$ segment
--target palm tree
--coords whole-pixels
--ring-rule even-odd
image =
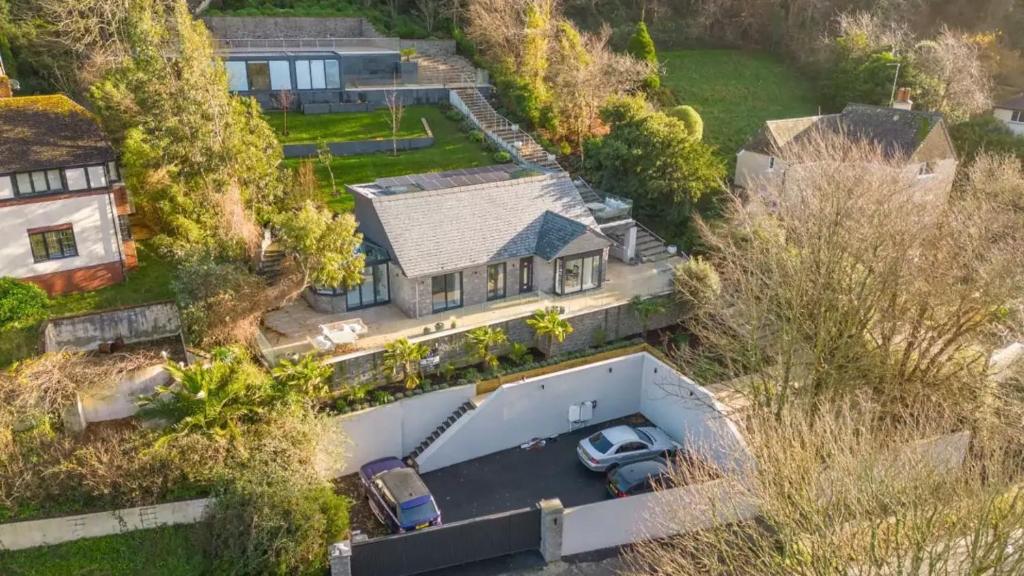
[[[410,342],[407,338],[402,338],[392,342],[385,346],[384,359],[384,367],[396,378],[401,372],[404,376],[404,382],[406,389],[411,390],[417,387],[420,383],[419,363],[429,352],[428,348],[422,344]]]
[[[496,369],[499,364],[498,357],[492,352],[495,348],[507,342],[507,337],[505,333],[502,329],[483,326],[469,331],[466,335],[467,341],[467,345],[474,355],[481,362],[488,368],[492,370]]]
[[[152,395],[139,397],[140,418],[167,422],[164,434],[157,443],[159,447],[174,438],[193,433],[207,434],[219,437],[238,437],[240,424],[254,420],[264,413],[274,399],[269,377],[249,360],[245,352],[234,348],[221,348],[213,350],[209,362],[185,366],[170,362],[165,366],[174,381],[171,385],[157,387]]]
[[[666,309],[665,302],[659,299],[645,298],[636,295],[630,302],[630,306],[640,321],[642,326],[642,336],[645,342],[647,338],[649,319],[655,315],[663,313]]]
[[[554,341],[561,343],[573,332],[573,328],[568,321],[562,318],[557,309],[549,308],[545,310],[537,310],[532,317],[526,320],[527,325],[533,328],[539,344],[543,346],[544,353],[549,355]]]
[[[333,369],[319,360],[313,352],[293,361],[284,359],[271,371],[275,385],[275,392],[282,398],[301,400],[316,401],[327,394]]]

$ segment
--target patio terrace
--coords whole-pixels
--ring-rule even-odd
[[[529,315],[535,310],[549,306],[565,307],[566,314],[573,315],[626,303],[636,296],[648,297],[665,294],[671,291],[673,286],[673,269],[683,261],[678,256],[667,260],[631,266],[615,260],[609,260],[607,278],[601,288],[571,296],[559,296],[541,291],[419,318],[409,318],[393,304],[338,314],[326,314],[315,311],[302,299],[267,314],[264,319],[262,348],[269,361],[273,361],[287,354],[302,354],[315,350],[312,339],[320,335],[320,325],[345,320],[360,319],[368,326],[368,333],[359,339],[355,349],[347,349],[346,353],[362,350],[378,349],[397,338],[424,336],[423,328],[441,322],[447,331],[454,320],[459,330],[489,325]]]

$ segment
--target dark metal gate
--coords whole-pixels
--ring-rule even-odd
[[[353,576],[407,576],[526,551],[540,549],[541,511],[537,507],[477,518],[404,534],[390,536],[353,543],[351,562]]]

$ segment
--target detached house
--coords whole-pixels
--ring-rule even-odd
[[[132,211],[127,192],[120,178],[115,151],[90,113],[63,95],[0,98],[0,275],[33,281],[52,294],[94,289],[122,281],[125,270],[136,265],[135,247],[130,235],[128,216]]]
[[[908,91],[902,90],[893,108],[855,104],[848,105],[841,113],[781,120],[768,121],[737,155],[735,184],[749,193],[757,193],[762,188],[785,177],[788,168],[792,166],[794,151],[825,134],[835,134],[878,148],[887,159],[902,167],[909,181],[930,194],[945,197],[952,188],[958,160],[942,114],[913,110]]]
[[[536,291],[561,295],[574,294],[603,286],[611,241],[602,233],[571,178],[565,173],[534,174],[511,164],[450,172],[388,178],[348,187],[355,198],[355,209],[367,256],[364,285],[352,290],[316,287],[307,296],[315,309],[342,312],[392,302],[408,316],[415,318]]]
[[[999,103],[994,108],[994,116],[1001,121],[1015,134],[1019,136],[1024,136],[1024,93],[1015,97]]]

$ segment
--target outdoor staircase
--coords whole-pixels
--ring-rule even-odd
[[[258,264],[257,274],[269,283],[273,283],[279,279],[282,273],[282,266],[286,256],[285,252],[275,242],[263,251]]]
[[[474,87],[460,87],[452,90],[468,111],[471,121],[501,147],[510,152],[517,161],[547,171],[563,171],[557,161],[526,132],[504,117],[498,114],[483,95]]]
[[[655,262],[668,259],[673,256],[667,252],[667,243],[655,234],[645,227],[637,223],[637,256],[641,262]]]
[[[409,454],[404,459],[407,465],[415,467],[416,463],[416,458],[422,454],[430,446],[449,428],[470,411],[475,409],[476,405],[472,402],[468,401],[462,404],[455,410],[428,436]]]
[[[457,86],[461,85],[472,87],[476,85],[477,77],[477,71],[473,64],[464,58],[456,55],[446,56],[424,56],[416,56],[414,60],[418,65],[418,83],[427,85],[432,84],[447,86]]]

